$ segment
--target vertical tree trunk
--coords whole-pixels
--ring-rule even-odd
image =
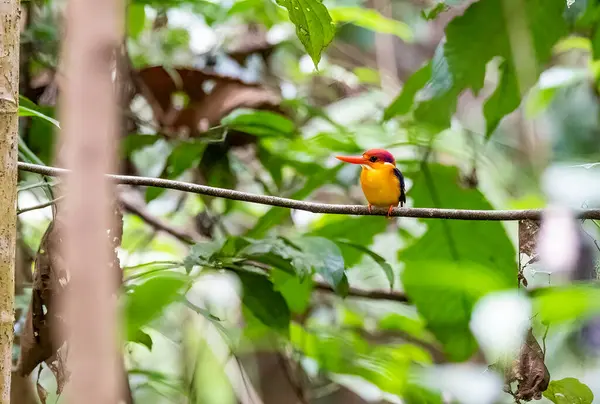
[[[8,404],[10,399],[10,387],[12,360],[13,323],[14,313],[14,274],[16,235],[16,203],[17,157],[18,90],[19,42],[19,0],[0,0],[0,159],[0,404]]]
[[[68,367],[72,377],[64,390],[70,403],[105,404],[127,401],[120,364],[117,306],[116,294],[118,286],[107,229],[113,228],[112,200],[114,196],[114,185],[103,176],[116,170],[117,127],[117,100],[112,81],[115,53],[121,41],[123,1],[117,0],[70,0],[67,6],[66,37],[63,43],[62,65],[66,79],[61,91],[60,115],[62,124],[60,160],[72,172],[65,176],[65,232],[61,246],[70,279],[64,298],[60,302],[67,321],[63,336],[67,337],[69,349]],[[118,236],[110,233],[111,238]]]

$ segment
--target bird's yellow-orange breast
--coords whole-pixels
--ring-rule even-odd
[[[393,171],[394,167],[386,164],[381,167],[376,169],[372,168],[370,169],[363,167],[361,172],[360,181],[363,192],[367,200],[371,205],[383,207],[387,207],[398,204],[401,190],[399,181]]]

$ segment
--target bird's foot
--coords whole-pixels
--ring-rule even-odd
[[[368,204],[368,211],[371,215],[372,213],[372,205],[370,204]]]
[[[390,206],[386,215],[386,216],[388,219],[392,219],[392,216],[391,215],[393,211],[394,207],[394,205],[390,205]]]

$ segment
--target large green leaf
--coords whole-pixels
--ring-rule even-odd
[[[356,333],[349,331],[335,331],[329,328],[307,331],[295,324],[291,325],[291,342],[293,346],[307,356],[315,360],[323,370],[333,373],[345,374],[359,376],[372,383],[384,391],[401,396],[405,393],[409,368],[414,363],[431,364],[431,359],[427,351],[420,347],[410,344],[370,346],[367,342]]]
[[[368,216],[352,217],[330,216],[323,219],[322,224],[310,233],[310,235],[325,237],[332,240],[343,239],[350,241],[354,244],[362,246],[366,248],[372,244],[375,236],[385,230],[388,224],[388,220],[381,216]],[[365,252],[358,249],[352,246],[340,244],[340,248],[342,252],[346,266],[350,267],[360,262]]]
[[[330,43],[333,39],[335,34],[335,26],[327,9],[320,0],[277,0],[277,4],[281,5],[287,9],[289,14],[289,18],[296,27],[296,33],[301,42],[312,59],[315,66],[317,66],[321,58],[321,53]]]
[[[143,4],[132,3],[128,6],[127,11],[127,29],[128,35],[134,38],[138,38],[144,28],[146,20],[145,8]]]
[[[202,142],[181,142],[173,148],[167,160],[165,169],[163,173],[166,178],[171,179],[176,179],[186,171],[198,163],[202,157],[204,151],[207,146]],[[165,188],[153,187],[149,187],[146,192],[145,198],[147,203],[163,194],[166,190]]]
[[[299,277],[280,270],[274,269],[270,271],[270,277],[274,285],[275,290],[279,291],[285,299],[290,310],[295,313],[300,314],[304,313],[308,307],[313,287],[313,281],[309,276],[303,280]]]
[[[304,253],[295,246],[281,238],[268,238],[261,240],[246,239],[249,243],[247,246],[238,252],[237,257],[257,261],[292,274],[297,275],[303,279],[311,273],[311,268]]]
[[[380,14],[377,10],[361,7],[340,6],[338,7],[330,8],[329,12],[332,18],[336,22],[341,22],[352,23],[358,26],[377,32],[396,35],[406,41],[413,39],[413,34],[411,28],[406,24],[402,22],[387,18]]]
[[[395,276],[393,269],[390,264],[386,262],[385,258],[365,247],[359,244],[354,243],[346,240],[336,240],[336,243],[341,246],[347,246],[355,249],[371,257],[380,267],[384,272],[390,284],[390,288],[393,288],[394,284]]]
[[[264,275],[252,272],[244,271],[236,271],[237,274],[243,286],[243,293],[242,302],[251,313],[260,321],[265,325],[282,334],[286,335],[289,333],[290,311],[285,299],[279,291],[275,290],[273,283]]]
[[[413,104],[414,98],[419,89],[420,89],[427,83],[431,76],[431,65],[429,62],[411,75],[404,84],[400,93],[384,111],[384,120],[388,120],[395,116],[402,115],[409,112]]]
[[[140,341],[140,336],[139,329],[159,315],[166,306],[178,300],[178,295],[181,288],[189,282],[189,278],[179,273],[171,272],[161,272],[142,283],[134,285],[131,292],[125,295],[125,316],[127,320],[126,327],[128,340],[135,341]]]
[[[550,58],[553,45],[568,32],[563,13],[567,4],[561,0],[525,0],[521,11],[529,30],[519,34],[530,36],[531,41],[522,40],[518,43],[511,43],[508,32],[514,32],[519,17],[507,18],[507,11],[502,0],[481,0],[470,5],[463,15],[453,19],[446,28],[446,40],[434,61],[428,96],[416,114],[419,119],[444,127],[449,126],[451,114],[455,111],[456,98],[463,90],[471,89],[476,95],[483,86],[487,63],[496,56],[502,57],[505,63],[497,89],[487,102],[484,111],[487,122],[487,136],[491,135],[502,117],[511,112],[520,104],[521,94],[532,86],[543,65]],[[513,46],[520,46],[531,42],[533,54],[530,54],[533,65],[521,64],[521,60],[513,57],[514,52],[530,51],[526,48],[513,49]],[[443,86],[437,85],[441,80],[449,85]]]
[[[576,320],[582,321],[600,313],[600,290],[596,287],[585,285],[579,285],[575,286],[546,288],[536,291],[533,298],[534,308],[539,318],[543,323],[555,325]]]
[[[500,222],[445,220],[430,220],[425,222],[429,228],[416,242],[399,252],[399,259],[406,264],[401,278],[406,292],[443,346],[449,358],[458,361],[466,360],[476,349],[476,343],[469,330],[469,322],[472,308],[479,297],[488,292],[505,288],[516,287],[516,251]],[[470,209],[494,209],[477,189],[465,189],[459,185],[459,174],[457,168],[439,165],[429,165],[419,172],[409,175],[415,184],[410,193],[416,207],[428,207]]]
[[[337,294],[343,296],[347,295],[349,287],[348,280],[345,273],[345,268],[344,259],[339,248],[334,242],[322,237],[306,237],[296,240],[305,254],[305,258],[314,271],[319,274],[333,287]]]
[[[318,188],[323,185],[332,181],[335,177],[338,171],[341,169],[342,165],[338,165],[330,169],[323,169],[317,165],[309,165],[310,172],[303,172],[307,177],[304,186],[289,196],[292,199],[303,200],[307,198]],[[262,215],[253,228],[248,231],[247,237],[258,238],[262,237],[274,226],[282,223],[285,217],[290,215],[290,210],[285,208],[277,207],[272,207],[263,215]]]
[[[595,398],[590,388],[575,378],[563,378],[565,379],[551,381],[546,391],[543,392],[544,397],[556,404],[591,404]]]
[[[221,124],[229,128],[257,136],[291,136],[295,131],[295,126],[293,122],[284,116],[270,111],[243,109],[236,109],[221,120]]]

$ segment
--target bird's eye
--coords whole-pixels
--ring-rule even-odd
[[[377,157],[373,156],[369,158],[370,163],[371,162],[375,162],[377,161]]]

